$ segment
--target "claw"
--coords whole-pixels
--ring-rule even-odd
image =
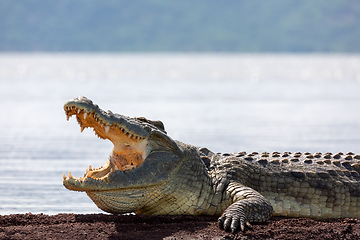
[[[224,225],[223,224],[226,217],[224,216],[222,216],[218,218],[218,224],[219,228],[224,229]]]
[[[246,231],[245,230],[245,224],[241,223],[240,226],[242,232]]]
[[[235,233],[238,228],[239,228],[239,219],[233,219],[232,221],[231,228],[231,232],[234,233]],[[243,232],[245,229],[242,223],[241,225],[240,223],[240,227]]]
[[[226,218],[224,224],[224,228],[226,231],[230,230],[230,228],[232,224],[231,225],[232,221],[232,218]]]
[[[246,220],[247,219],[242,217],[238,218],[239,217],[228,215],[230,216],[223,215],[218,219],[218,223],[220,228],[225,230],[226,231],[230,231],[233,233],[235,233],[239,228],[241,231],[245,231],[246,229],[246,227],[252,228],[252,225]]]
[[[251,226],[250,222],[247,221],[246,224],[247,227],[252,229],[252,224]]]

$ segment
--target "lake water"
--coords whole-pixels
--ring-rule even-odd
[[[355,152],[360,153],[360,55],[237,55],[213,54],[0,54],[0,214],[23,213],[27,212],[53,214],[62,212],[87,213],[101,212],[85,194],[66,190],[62,185],[62,173],[70,172],[75,176],[82,176],[88,166],[98,167],[105,163],[112,147],[111,142],[100,140],[89,129],[80,134],[80,128],[73,117],[68,123],[62,108],[66,100],[82,95],[87,96],[104,109],[130,116],[144,116],[150,119],[163,121],[168,133],[172,138],[198,146],[205,146],[216,152],[263,151]]]

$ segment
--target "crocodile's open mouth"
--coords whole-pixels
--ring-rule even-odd
[[[117,171],[129,171],[142,165],[147,156],[148,150],[148,140],[147,136],[139,134],[129,130],[125,125],[115,121],[107,120],[112,113],[96,109],[93,111],[83,108],[79,105],[69,105],[71,104],[63,106],[68,120],[71,116],[75,115],[81,129],[81,133],[85,128],[92,128],[97,136],[102,139],[109,139],[114,145],[113,149],[108,161],[101,167],[97,169],[93,169],[90,164],[83,177],[77,178],[72,176],[70,172],[68,178],[64,173],[63,176],[64,180],[71,179],[82,181],[86,180],[88,178],[108,180],[107,179],[110,173]]]

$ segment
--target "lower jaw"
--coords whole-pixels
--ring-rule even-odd
[[[115,190],[111,191],[86,191],[87,194],[92,201],[102,210],[109,213],[117,214],[121,214],[134,212],[142,208],[146,204],[146,199],[142,197],[142,193],[138,191],[130,190]]]

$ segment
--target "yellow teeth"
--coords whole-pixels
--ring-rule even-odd
[[[69,120],[72,115],[78,115],[82,113],[83,113],[83,119],[87,119],[90,115],[94,120],[98,122],[99,126],[104,129],[106,133],[109,133],[111,127],[116,127],[118,128],[125,134],[130,138],[131,138],[139,140],[143,140],[144,138],[133,133],[128,130],[123,126],[116,124],[109,125],[109,123],[103,122],[99,116],[98,117],[96,113],[90,112],[90,113],[80,108],[78,108],[74,106],[66,106],[65,108],[67,120]],[[78,122],[79,122],[81,129],[81,133],[85,128],[81,126],[81,121],[78,117]]]
[[[71,173],[72,172],[68,172],[68,178],[63,172],[63,180],[73,179],[77,181],[84,181],[90,178],[97,180],[104,180],[108,182],[109,182],[109,177],[108,179],[109,174],[115,171],[130,171],[136,168],[136,166],[132,165],[126,165],[121,167],[121,169],[119,169],[119,168],[116,164],[112,166],[110,171],[105,174],[105,176],[99,177],[93,176],[93,174],[95,174],[90,172],[98,171],[102,171],[102,169],[108,168],[111,163],[108,161],[105,165],[99,168],[92,168],[91,164],[90,166],[89,164],[89,169],[86,169],[86,172],[83,177],[73,177]]]
[[[63,172],[63,180],[72,179],[83,181],[86,180],[87,177],[85,175],[83,179],[83,177],[76,178],[78,177],[73,177],[69,171],[69,177],[67,177]],[[98,177],[97,179],[99,179]]]

